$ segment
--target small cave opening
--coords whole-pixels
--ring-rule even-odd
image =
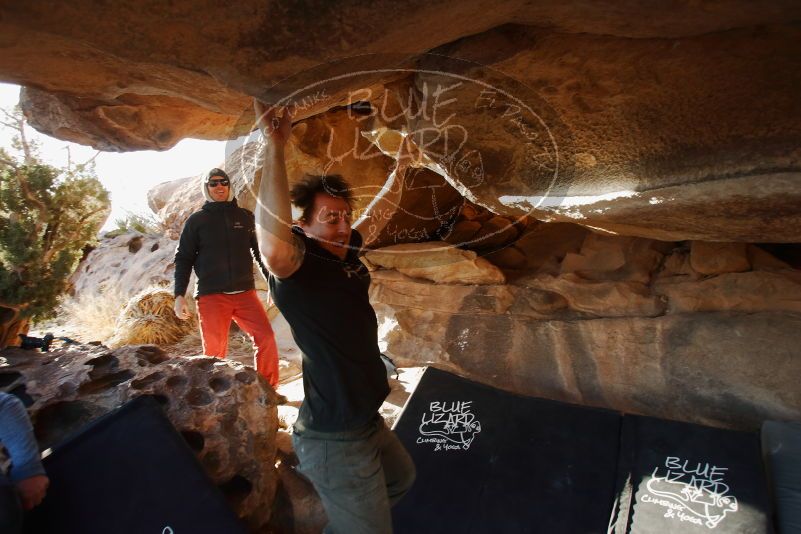
[[[137,253],[141,249],[143,245],[143,240],[142,236],[136,236],[129,240],[127,244],[129,252],[133,253]]]
[[[231,388],[231,380],[224,376],[216,376],[209,381],[209,385],[215,393],[223,393]]]
[[[149,364],[155,365],[164,362],[170,358],[164,350],[157,346],[153,345],[146,345],[138,348],[137,351],[137,355],[145,359]]]
[[[101,376],[104,372],[118,368],[119,360],[110,353],[107,353],[97,357],[86,361],[85,364],[93,367],[89,374],[90,378],[95,378]]]
[[[133,380],[131,383],[131,387],[135,389],[144,389],[157,382],[164,378],[164,374],[160,372],[156,372],[139,379]]]
[[[373,113],[373,109],[372,105],[369,101],[359,100],[351,103],[347,105],[333,107],[328,111],[333,112],[341,110],[348,110],[349,113],[354,115],[367,116],[371,115]]]
[[[204,406],[212,403],[214,400],[213,396],[207,391],[199,388],[194,388],[189,391],[185,397],[185,399],[189,405],[197,407]]]
[[[356,101],[347,106],[347,107],[351,112],[357,115],[368,116],[373,112],[372,104],[368,101]]]
[[[202,452],[205,445],[205,439],[202,434],[196,431],[190,430],[182,430],[180,433],[186,442],[189,446],[196,454]]]
[[[229,504],[236,510],[249,495],[252,491],[252,484],[249,480],[242,476],[237,474],[227,481],[217,487],[221,490]]]
[[[250,373],[243,371],[239,371],[235,376],[236,380],[244,384],[250,384],[255,381],[255,377]]]
[[[801,243],[755,243],[756,246],[764,250],[780,260],[786,263],[795,269],[801,270]]]
[[[182,375],[173,375],[166,380],[165,385],[170,388],[179,388],[185,386],[188,382],[188,378]]]
[[[135,373],[129,370],[122,370],[117,372],[96,378],[81,385],[78,391],[82,394],[90,394],[100,392],[104,390],[110,389],[129,380],[135,376]],[[91,378],[92,373],[90,373]]]

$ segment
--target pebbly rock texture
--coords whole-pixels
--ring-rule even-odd
[[[694,243],[674,243],[590,233],[576,225],[542,224],[529,229],[515,244],[527,253],[527,269],[502,285],[444,285],[411,278],[393,269],[372,272],[371,300],[377,310],[387,354],[403,365],[438,364],[463,375],[514,392],[630,412],[734,428],[757,429],[763,419],[801,420],[801,394],[795,382],[801,368],[796,348],[801,341],[801,272],[793,249],[777,249],[791,264],[754,245],[721,246],[723,250],[740,250],[749,263],[745,273],[722,267],[713,274],[696,271],[690,254],[703,250]]]
[[[89,422],[139,395],[155,395],[161,402],[169,419],[185,439],[214,483],[221,489],[236,512],[254,531],[269,521],[278,478],[275,468],[277,419],[276,394],[254,370],[235,362],[209,357],[171,357],[156,346],[127,346],[113,351],[101,346],[70,345],[65,348],[44,354],[7,348],[1,355],[6,364],[0,367],[0,382],[2,389],[23,399],[33,420],[37,438],[42,449],[56,444]]]
[[[75,295],[97,294],[106,291],[116,292],[127,298],[151,286],[166,286],[172,284],[174,267],[172,262],[175,252],[175,242],[162,236],[129,232],[118,236],[101,238],[99,244],[82,261],[71,278],[71,293]]]

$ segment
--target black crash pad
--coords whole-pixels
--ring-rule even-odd
[[[191,450],[152,397],[139,397],[88,425],[78,434],[56,447],[43,463],[52,483],[43,503],[26,517],[25,534],[143,534],[197,534],[244,533],[245,529],[226,502],[222,494],[206,476]]]
[[[413,488],[392,511],[395,533],[534,533],[607,532],[614,492],[620,422],[620,414],[516,395],[491,388],[434,368],[427,368],[394,427],[416,464],[418,476]]]
[[[410,493],[392,510],[395,533],[559,533],[671,534],[700,532],[761,534],[770,532],[766,489],[756,435],[618,413],[511,394],[428,367],[394,428],[414,460],[419,475]]]
[[[756,433],[739,432],[653,418],[626,415],[623,420],[619,477],[619,506],[614,534],[641,533],[679,534],[710,533],[764,534],[771,531],[767,485],[761,461],[759,438]]]
[[[801,423],[795,422],[765,421],[762,426],[761,435],[762,451],[766,466],[766,473],[773,498],[775,515],[775,523],[779,532],[784,533],[801,533]]]

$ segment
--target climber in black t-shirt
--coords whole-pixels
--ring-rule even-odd
[[[378,411],[389,390],[385,368],[378,349],[376,316],[368,298],[369,274],[358,258],[362,242],[360,234],[351,228],[351,195],[347,184],[340,176],[308,176],[289,191],[283,149],[291,131],[291,117],[287,110],[267,109],[256,100],[255,110],[266,139],[265,156],[256,214],[257,236],[262,257],[270,273],[269,282],[274,301],[292,328],[294,338],[303,353],[303,380],[305,396],[294,430],[293,440],[300,463],[299,470],[311,480],[320,496],[329,519],[326,532],[375,534],[392,532],[390,507],[408,491],[415,478],[414,465],[409,455],[394,433],[387,429]],[[290,199],[303,213],[295,227],[291,223]]]

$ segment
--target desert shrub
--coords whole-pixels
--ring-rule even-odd
[[[59,299],[67,289],[68,279],[82,256],[84,247],[96,240],[96,235],[108,216],[110,205],[109,195],[95,175],[92,161],[59,169],[42,162],[36,152],[36,145],[26,140],[24,118],[18,109],[13,112],[2,110],[5,117],[4,125],[16,131],[12,146],[19,154],[0,149],[0,307],[4,310],[0,333],[0,348],[13,341],[16,334],[28,321],[46,319],[54,314]]]
[[[115,325],[115,334],[109,339],[108,346],[113,347],[134,344],[155,344],[162,345],[175,343],[197,327],[194,320],[183,321],[177,318],[174,313],[174,298],[173,293],[160,287],[146,289],[130,298],[120,314]]]
[[[128,211],[124,217],[115,219],[116,228],[105,234],[108,238],[125,233],[135,231],[144,234],[159,234],[163,232],[163,226],[160,220],[153,214],[147,214],[135,213]]]
[[[118,316],[127,303],[128,298],[116,289],[105,289],[95,294],[88,294],[77,296],[68,296],[63,299],[56,316],[50,324],[49,328],[59,330],[81,342],[99,341],[105,344],[114,336]]]

